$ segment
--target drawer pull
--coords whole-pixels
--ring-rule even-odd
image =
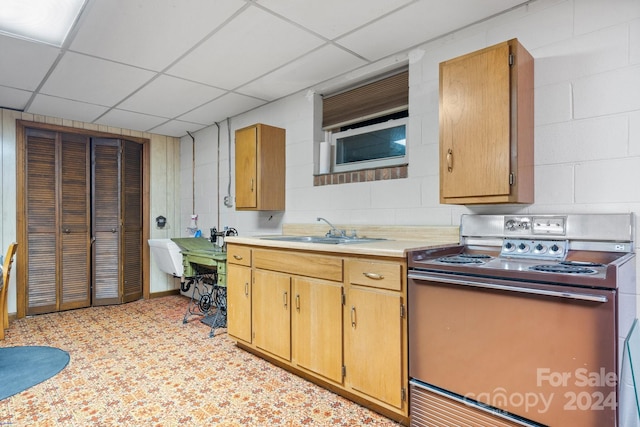
[[[248,296],[249,294],[249,283],[247,282],[245,282],[245,296]]]
[[[283,300],[284,308],[286,309],[288,306],[288,293],[285,291],[283,294]]]
[[[235,254],[233,255],[234,259],[238,260],[242,260],[244,258],[240,255]]]
[[[383,280],[385,276],[377,273],[363,272],[362,274],[366,277],[370,279],[377,280]]]
[[[351,308],[350,318],[351,316],[351,325],[354,329],[356,326],[356,308],[357,307],[353,306]]]
[[[299,311],[300,311],[300,296],[298,293],[296,296],[296,310]]]

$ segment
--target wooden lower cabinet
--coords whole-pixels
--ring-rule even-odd
[[[250,267],[233,264],[230,261],[227,266],[227,314],[228,334],[234,338],[250,343],[252,339],[251,320],[252,280],[252,272]]]
[[[285,274],[261,270],[255,270],[254,274],[253,293],[253,320],[254,342],[255,346],[287,361],[291,360],[291,318],[290,311],[291,277]]]
[[[405,306],[406,292],[406,263],[403,259],[369,258],[321,254],[302,251],[271,249],[228,243],[228,333],[239,345],[317,383],[403,423],[408,424],[408,362]]]
[[[406,403],[403,399],[406,392],[406,386],[403,376],[402,328],[400,315],[401,297],[397,293],[385,292],[375,289],[358,288],[352,287],[347,296],[347,308],[349,312],[344,328],[345,342],[345,360],[347,384],[352,389],[397,408],[402,408]]]
[[[347,289],[345,307],[344,344],[346,374],[345,383],[351,390],[365,394],[379,403],[397,409],[403,413],[407,413],[408,366],[407,323],[405,306],[406,294],[406,266],[403,262],[389,261],[377,259],[352,258],[345,261],[345,281]]]
[[[343,364],[342,351],[342,302],[343,288],[342,283],[299,277],[293,277],[292,333],[293,361],[297,366],[318,374],[336,383],[342,383],[342,368]]]

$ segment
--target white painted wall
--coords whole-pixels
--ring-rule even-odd
[[[238,212],[221,204],[228,184],[228,165],[229,155],[226,123],[221,124],[220,155],[215,127],[196,133],[196,211],[200,216],[200,226],[206,236],[211,226],[233,226],[243,235],[279,232],[283,223],[311,223],[320,215],[336,223],[413,225],[422,224],[458,225],[462,213],[581,213],[632,212],[640,216],[640,0],[537,0],[531,4],[382,61],[379,68],[388,67],[391,61],[410,60],[409,178],[405,179],[313,187],[314,153],[322,136],[317,129],[318,102],[307,93],[299,93],[231,119],[231,131],[257,122],[287,128],[286,212]],[[444,60],[510,39],[517,37],[535,58],[535,204],[522,206],[452,206],[439,204],[438,153],[438,63]],[[182,224],[185,229],[191,211],[191,138],[181,138]],[[336,78],[335,85],[344,84],[347,78]],[[218,164],[221,178],[217,181],[215,169]]]

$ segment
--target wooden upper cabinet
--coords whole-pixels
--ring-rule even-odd
[[[506,42],[440,63],[440,114],[439,118],[440,142],[440,203],[461,204],[520,203],[533,203],[534,196],[533,185],[533,58],[515,38]]]
[[[235,148],[236,194],[236,210],[272,210],[276,211],[285,209],[285,130],[283,129],[262,124],[256,124],[236,131]]]

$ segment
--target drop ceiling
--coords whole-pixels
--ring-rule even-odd
[[[523,0],[138,0],[89,0],[62,48],[0,35],[0,107],[36,114],[180,137],[296,92],[315,89],[341,76],[367,67],[441,36],[522,4]]]

